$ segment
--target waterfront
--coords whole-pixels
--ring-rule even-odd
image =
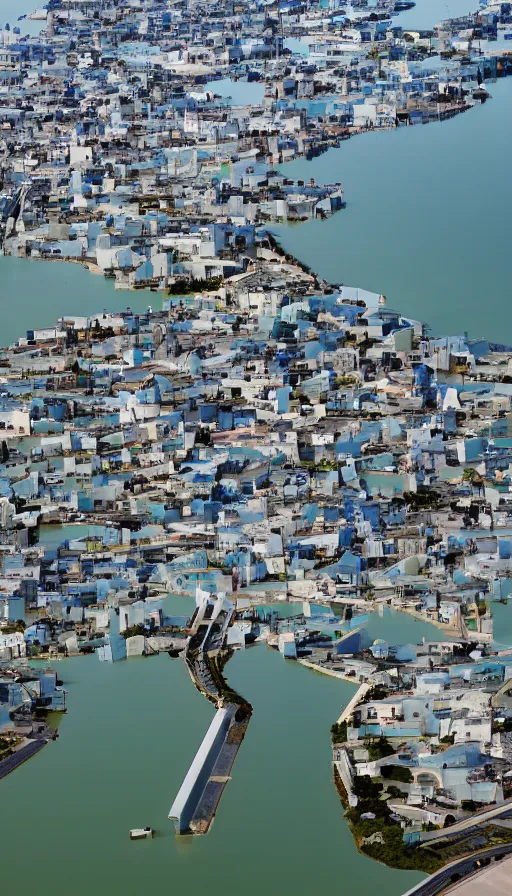
[[[343,181],[348,209],[326,221],[310,221],[294,227],[273,227],[284,247],[332,282],[343,282],[386,294],[390,305],[409,315],[427,321],[436,333],[465,331],[499,341],[512,341],[512,307],[508,301],[509,256],[507,230],[508,208],[512,199],[512,184],[502,175],[497,159],[505,158],[512,135],[512,121],[507,113],[512,94],[512,81],[505,79],[491,85],[492,100],[451,121],[358,136],[312,162],[294,161],[284,168],[294,178]],[[25,334],[27,328],[53,323],[59,315],[121,309],[129,305],[136,311],[144,311],[149,303],[158,308],[161,296],[145,291],[114,291],[112,283],[73,264],[50,263],[5,257],[0,259],[4,306],[10,304],[2,325],[3,345]],[[486,149],[492,142],[492,158]],[[471,247],[471,265],[466,261]]]
[[[463,16],[474,11],[477,5],[469,0],[434,0],[416,0],[416,6],[401,13],[393,19],[393,24],[401,26],[405,29],[430,29],[439,22],[449,18]]]
[[[410,643],[414,644],[421,643],[423,637],[428,641],[444,641],[449,639],[445,633],[432,624],[420,620],[403,612],[387,608],[384,608],[381,616],[378,612],[370,613],[366,628],[371,639],[384,639],[391,645]]]
[[[51,878],[51,892],[57,896],[69,892],[70,879],[76,896],[88,893],[93,885],[98,896],[113,892],[138,893],[147,888],[187,888],[194,893],[205,887],[215,895],[238,892],[242,886],[247,894],[292,892],[305,895],[315,890],[352,887],[369,894],[378,886],[381,896],[398,896],[422,876],[386,868],[357,853],[332,781],[329,727],[356,689],[351,684],[316,675],[263,646],[237,653],[227,668],[228,680],[253,704],[254,715],[218,814],[208,837],[177,840],[166,813],[212,715],[211,707],[195,690],[182,662],[165,656],[110,665],[99,663],[96,657],[62,661],[57,667],[69,690],[69,710],[60,727],[60,738],[2,782],[2,841],[4,854],[19,855],[20,830],[31,838],[32,861],[23,867],[23,890],[41,889],[40,868],[53,860],[58,868]],[[128,829],[149,823],[160,832],[154,841],[129,842]],[[20,887],[20,868],[17,861],[3,863],[4,886],[11,891]]]
[[[52,892],[67,892],[72,878],[74,893],[87,893],[93,884],[100,894],[122,889],[134,893],[147,886],[207,887],[217,894],[243,889],[258,894],[263,886],[272,893],[291,890],[299,894],[340,885],[369,894],[378,886],[384,896],[398,896],[420,877],[382,867],[357,853],[333,786],[330,768],[329,726],[353,692],[351,684],[327,679],[284,661],[278,654],[261,647],[237,654],[227,669],[228,681],[254,705],[254,718],[209,837],[176,842],[171,824],[166,819],[168,808],[212,714],[209,705],[196,693],[181,662],[172,662],[166,657],[108,665],[91,658],[64,661],[56,667],[69,689],[69,713],[62,723],[61,738],[5,782],[2,806],[10,824],[2,839],[3,848],[15,856],[20,830],[31,831],[31,864],[23,873],[23,887],[40,887],[40,869],[54,853],[58,869],[51,882]],[[0,272],[15,270],[15,285],[5,293],[18,298],[17,312],[10,317],[7,341],[60,314],[124,307],[146,308],[148,294],[115,294],[110,283],[71,266],[0,259]],[[385,612],[383,619],[371,615],[370,633],[393,642],[421,640],[422,635],[441,640],[441,633],[405,615]],[[434,131],[441,146],[450,128],[481,113],[479,109],[445,126],[373,135],[349,142],[357,156],[368,143],[368,167],[373,173],[372,152],[380,158],[380,140],[387,140],[395,155],[397,141],[422,140]],[[128,828],[149,823],[160,832],[155,842],[129,843]],[[373,262],[388,231],[381,220],[382,233],[368,246],[361,231],[355,235]],[[424,244],[416,245],[416,257],[406,260],[408,289],[420,279],[411,264],[424,256]],[[397,296],[395,288],[382,283],[380,270],[375,286],[389,293],[391,304],[413,313]],[[352,193],[355,210],[360,201],[375,204],[376,193],[367,196],[364,190]],[[7,886],[19,888],[19,868],[7,867]],[[365,285],[366,267],[359,259],[352,283]],[[349,189],[349,212],[332,220],[349,227],[353,210]],[[412,202],[408,221],[427,207]],[[292,247],[293,252],[308,261],[306,248]],[[403,246],[393,246],[394,256],[404,257]],[[423,306],[416,315],[433,319]],[[302,169],[311,176],[319,163]],[[348,149],[344,146],[335,157],[341,160]],[[429,223],[442,214],[438,205]],[[257,857],[262,870],[253,874]],[[40,300],[42,291],[52,304]],[[24,287],[30,271],[31,285]],[[460,322],[460,306],[454,314]]]
[[[0,257],[0,278],[2,285],[0,304],[2,312],[1,345],[4,346],[27,334],[26,329],[54,324],[60,315],[90,315],[105,310],[112,311],[130,307],[135,311],[145,311],[151,301],[157,307],[162,299],[147,290],[116,292],[112,283],[103,277],[91,273],[74,263],[47,262],[6,257]]]
[[[35,0],[17,0],[15,8],[10,0],[0,0],[0,27],[3,27],[7,22],[12,29],[18,27],[22,35],[28,34],[33,35],[37,35],[45,25],[45,20],[32,20],[28,18],[29,14],[39,7]],[[26,19],[18,21],[18,17],[23,14],[28,15]]]
[[[512,342],[512,306],[509,299],[510,259],[507,216],[512,199],[512,185],[500,162],[508,156],[512,130],[509,108],[512,96],[512,82],[506,78],[489,86],[493,99],[450,121],[357,136],[313,161],[294,161],[282,168],[290,177],[343,182],[347,209],[326,221],[310,221],[298,226],[273,228],[284,247],[328,280],[361,287],[386,294],[389,305],[404,314],[426,321],[436,333],[468,333],[502,342]]]

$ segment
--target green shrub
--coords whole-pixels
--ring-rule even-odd
[[[381,736],[375,741],[368,743],[367,747],[370,761],[375,761],[392,755],[396,752],[394,748],[385,737]]]
[[[380,774],[386,779],[398,781],[404,783],[411,783],[413,780],[413,776],[409,768],[401,766],[391,765],[385,765],[380,768]]]
[[[222,276],[206,279],[197,279],[193,278],[189,280],[185,279],[179,279],[168,288],[168,295],[185,295],[207,291],[216,291],[221,287],[223,280]]]
[[[347,738],[347,723],[348,722],[344,721],[340,723],[336,722],[331,727],[331,737],[333,743],[342,743],[346,742]]]
[[[369,775],[357,776],[353,780],[352,787],[357,797],[362,800],[373,800],[378,799],[383,789],[382,784],[374,782]]]

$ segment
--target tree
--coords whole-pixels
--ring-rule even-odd
[[[404,783],[410,783],[414,780],[412,774],[409,768],[395,765],[385,765],[380,768],[381,775],[386,779],[397,781]]]
[[[331,727],[331,735],[333,743],[342,743],[346,742],[347,738],[347,724],[345,720],[340,723],[334,723]]]
[[[385,737],[381,736],[376,741],[370,742],[367,746],[370,761],[375,761],[382,758],[393,755],[396,751],[395,750]]]
[[[482,478],[480,474],[476,470],[472,468],[465,468],[463,472],[462,480],[474,484],[482,485]]]
[[[381,783],[374,783],[369,775],[357,776],[353,780],[353,789],[356,795],[363,801],[367,800],[378,799],[383,788]]]

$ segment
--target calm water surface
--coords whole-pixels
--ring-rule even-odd
[[[166,814],[212,715],[212,708],[195,690],[181,661],[170,661],[167,656],[108,665],[91,656],[58,663],[58,670],[69,691],[69,711],[62,721],[59,739],[1,783],[2,881],[6,892],[39,892],[45,894],[136,894],[171,890],[233,894],[337,892],[399,896],[421,876],[390,870],[365,858],[356,851],[331,780],[329,726],[355,691],[352,685],[310,672],[262,646],[237,654],[228,666],[229,681],[253,703],[254,715],[209,836],[177,841]],[[512,309],[510,304],[508,214],[512,192],[506,166],[512,132],[510,109],[512,81],[492,85],[493,101],[449,123],[363,136],[311,163],[296,162],[286,168],[292,176],[344,181],[349,208],[331,220],[283,230],[283,244],[324,276],[388,294],[389,302],[409,315],[427,319],[439,332],[468,330],[512,343]],[[52,323],[63,313],[92,314],[105,308],[144,310],[154,294],[116,293],[110,283],[75,266],[0,258],[1,345],[14,340],[30,327]],[[441,633],[403,614],[388,612],[370,615],[369,634],[395,643],[442,638]],[[445,16],[466,13],[468,4],[430,0],[400,18],[405,27],[427,27]],[[0,1],[0,23],[10,22],[36,5]],[[161,833],[154,841],[130,843],[127,830],[149,823]],[[512,608],[493,605],[501,630],[512,633]],[[187,612],[189,600],[170,598],[173,612]],[[29,839],[31,861],[24,861]],[[51,862],[51,876],[41,871]]]
[[[0,0],[0,27],[3,29],[8,22],[12,31],[14,27],[19,27],[21,36],[28,34],[36,36],[45,25],[45,21],[25,19],[18,21],[19,16],[25,14],[29,14],[43,5],[43,2],[37,3],[32,0]]]
[[[378,638],[384,639],[392,646],[408,643],[415,644],[421,643],[423,637],[428,641],[443,641],[450,640],[443,631],[430,623],[424,622],[406,613],[385,607],[381,616],[379,612],[370,613],[366,629],[370,637],[374,640]]]
[[[401,25],[404,29],[419,30],[429,30],[436,24],[446,19],[463,16],[478,9],[478,0],[417,0],[416,5],[413,9],[405,11],[393,18],[393,25]]]
[[[388,305],[430,324],[436,333],[460,333],[466,330],[472,335],[512,344],[511,269],[509,211],[512,206],[512,180],[506,171],[512,139],[512,77],[489,85],[492,100],[450,121],[357,136],[311,162],[299,160],[283,167],[290,177],[343,183],[348,208],[326,221],[316,221],[290,227],[274,227],[284,247],[332,282],[362,287],[387,295]]]
[[[90,657],[60,662],[57,668],[69,690],[69,710],[60,727],[60,738],[2,782],[2,878],[5,892],[37,892],[59,896],[72,892],[76,896],[170,892],[208,893],[218,896],[292,893],[307,896],[314,892],[374,893],[378,886],[379,896],[398,896],[421,878],[419,874],[390,870],[356,853],[331,777],[329,727],[354,692],[354,686],[309,671],[262,646],[237,654],[229,664],[229,681],[253,703],[254,715],[211,830],[207,837],[177,840],[166,814],[212,715],[212,707],[196,692],[181,661],[162,656],[109,665]],[[128,829],[148,824],[160,831],[154,841],[129,842]],[[20,866],[26,841],[30,841],[30,861]],[[53,855],[51,876],[42,872]]]
[[[161,294],[155,294],[148,290],[134,291],[115,290],[112,281],[107,281],[103,276],[92,274],[77,264],[23,259],[8,257],[0,257],[0,345],[4,346],[27,334],[27,329],[54,325],[60,316],[74,314],[87,316],[104,311],[124,311],[128,305],[135,311],[144,312],[150,303],[154,309],[161,307]]]
[[[236,105],[240,103],[245,104],[259,105],[263,101],[265,89],[265,82],[259,82],[236,81],[229,78],[211,81],[205,85],[205,90],[210,91],[219,96],[231,99],[231,105]]]

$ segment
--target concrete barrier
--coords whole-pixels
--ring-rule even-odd
[[[195,815],[208,782],[225,742],[235,710],[233,704],[227,707],[218,709],[206,734],[197,752],[171,808],[168,817],[174,821],[178,833],[187,833],[190,829],[190,824]]]

